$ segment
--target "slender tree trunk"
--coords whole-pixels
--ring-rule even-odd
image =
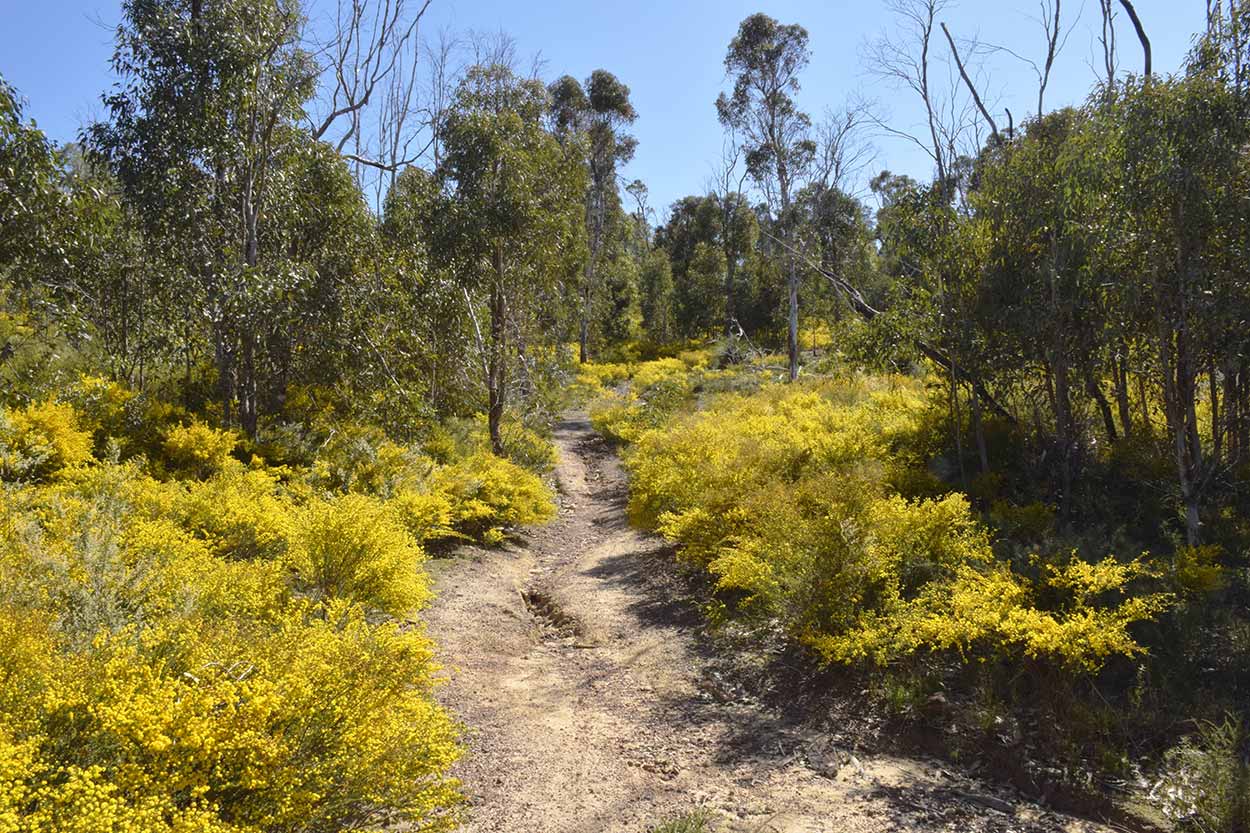
[[[975,440],[977,447],[981,475],[989,474],[990,468],[987,444],[983,427],[981,400],[974,387],[971,396],[971,415]]]
[[[1094,401],[1100,413],[1109,442],[1113,444],[1118,441],[1118,434],[1111,406],[1089,367],[1085,367],[1084,374],[1086,392]]]
[[[1060,451],[1062,495],[1060,505],[1060,515],[1066,518],[1071,508],[1071,494],[1073,482],[1074,422],[1071,403],[1069,372],[1064,357],[1056,355],[1054,363],[1055,394],[1058,442]]]
[[[241,426],[250,438],[255,439],[258,431],[258,391],[256,359],[257,345],[256,333],[249,324],[245,326],[241,341],[241,362],[239,366],[238,407]],[[245,264],[248,269],[254,269],[259,263],[258,207],[251,199],[252,186],[248,185],[244,206],[245,234]]]
[[[1212,449],[1210,459],[1211,465],[1219,465],[1223,448],[1225,423],[1222,419],[1220,389],[1214,359],[1209,361],[1208,372],[1208,378],[1210,405],[1210,425],[1212,441]],[[1227,410],[1227,401],[1223,405]]]
[[[796,381],[799,375],[798,310],[798,272],[793,257],[789,257],[788,294],[789,313],[788,322],[788,342],[789,378],[791,382]]]
[[[967,490],[967,476],[963,451],[961,410],[958,391],[958,373],[953,360],[950,367],[949,388],[949,402],[952,427],[952,435],[958,467],[961,489]]]
[[[799,351],[798,332],[799,314],[798,301],[799,279],[796,261],[791,250],[792,238],[789,213],[790,199],[788,173],[783,164],[779,170],[779,179],[782,213],[781,220],[786,242],[788,306],[788,365],[789,379],[792,383],[797,380],[799,375]]]
[[[505,352],[506,344],[506,299],[504,293],[505,266],[502,240],[496,243],[493,256],[494,278],[491,289],[490,300],[491,321],[490,326],[491,339],[488,360],[488,429],[493,453],[500,457],[504,455],[501,427],[505,404],[506,386]]]
[[[1112,371],[1115,378],[1115,393],[1119,415],[1121,431],[1126,438],[1131,436],[1132,430],[1127,357],[1125,356],[1113,362]]]
[[[581,310],[579,329],[579,363],[584,364],[589,361],[589,355],[588,348],[590,312],[592,294],[591,289],[595,275],[594,261],[595,257],[593,246],[584,271],[584,285],[582,289]]]
[[[258,431],[258,389],[256,367],[256,336],[251,330],[244,333],[242,341],[242,360],[240,368],[240,388],[238,392],[240,422],[243,429],[250,438],[256,439]]]
[[[1161,373],[1163,384],[1165,413],[1172,444],[1180,495],[1185,515],[1187,545],[1196,546],[1201,543],[1201,526],[1198,495],[1191,455],[1190,434],[1187,416],[1190,410],[1185,401],[1188,374],[1183,332],[1175,331],[1159,315]]]

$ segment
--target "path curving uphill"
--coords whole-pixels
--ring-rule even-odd
[[[625,514],[626,480],[617,460],[582,414],[571,414],[557,426],[559,515],[551,525],[534,531],[524,546],[505,551],[469,550],[433,565],[438,596],[425,618],[450,676],[439,697],[469,729],[468,751],[458,770],[470,799],[470,833],[645,833],[653,823],[703,806],[715,830],[727,833],[877,833],[881,831],[1094,831],[1106,828],[1046,811],[954,774],[929,761],[888,756],[856,758],[723,685],[709,658],[710,645],[698,635],[699,612],[672,590],[668,560],[660,540],[629,527]]]

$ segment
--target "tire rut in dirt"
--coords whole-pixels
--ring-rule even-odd
[[[560,642],[580,639],[584,632],[581,623],[573,616],[564,611],[560,605],[545,591],[535,588],[529,588],[518,591],[537,628],[541,640]]]

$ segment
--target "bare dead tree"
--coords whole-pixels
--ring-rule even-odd
[[[979,111],[989,126],[993,137],[996,141],[1001,138],[995,121],[983,102],[972,80],[969,76],[961,59],[954,40],[946,24],[942,22],[941,27],[950,47],[951,53],[960,75],[974,102]]]
[[[851,183],[859,180],[865,169],[874,162],[877,156],[876,147],[866,138],[865,129],[872,121],[872,106],[866,101],[847,102],[841,109],[828,108],[821,122],[816,125],[814,135],[817,145],[817,153],[813,165],[812,179],[828,187],[835,187],[847,193],[853,193]]]
[[[1062,7],[1061,0],[1038,0],[1039,14],[1037,21],[1041,28],[1045,47],[1043,56],[1040,61],[1001,45],[972,43],[973,50],[978,48],[995,53],[1004,53],[1029,66],[1035,75],[1038,83],[1037,104],[1037,113],[1039,117],[1043,114],[1045,96],[1056,60],[1065,47],[1070,36],[1079,22],[1079,13],[1065,29],[1062,22]],[[1115,0],[1098,0],[1104,5]]]
[[[1057,53],[1061,47],[1060,38],[1062,33],[1061,26],[1061,0],[1040,0],[1043,30],[1046,37],[1047,50],[1043,68],[1040,74],[1038,96],[1038,106],[1037,110],[1039,119],[1044,112],[1044,96]]]
[[[462,68],[453,63],[462,43],[450,30],[441,29],[435,43],[425,43],[424,48],[428,64],[426,93],[421,117],[429,132],[430,142],[429,151],[433,167],[437,167],[441,159],[442,149],[442,122],[451,100],[454,88]]]
[[[895,128],[880,118],[873,120],[878,128],[891,135],[912,141],[931,157],[936,167],[939,179],[945,180],[949,167],[948,141],[944,141],[939,124],[940,113],[944,108],[931,83],[930,48],[938,17],[950,4],[949,0],[887,0],[887,7],[899,21],[898,31],[894,36],[883,35],[868,47],[867,60],[872,72],[879,77],[910,89],[920,98],[926,113],[927,139],[922,139],[906,131]]]
[[[378,158],[389,163],[374,179],[374,203],[379,205],[384,194],[393,184],[402,166],[413,162],[425,155],[431,144],[431,134],[423,129],[423,125],[411,125],[412,120],[419,116],[417,104],[418,92],[418,73],[421,63],[419,49],[413,49],[401,55],[388,79],[376,124]],[[421,143],[418,137],[425,137]]]
[[[502,29],[494,32],[470,31],[467,38],[473,64],[503,66],[515,71],[519,61],[515,39]]]
[[[1099,0],[1101,15],[1101,33],[1099,39],[1103,53],[1103,69],[1105,73],[1107,87],[1114,86],[1117,70],[1115,19],[1115,0]]]
[[[321,75],[333,78],[323,112],[308,119],[312,138],[329,141],[335,149],[357,165],[358,177],[361,166],[393,173],[416,159],[394,158],[384,152],[389,149],[395,151],[405,143],[402,136],[415,89],[419,23],[433,0],[338,0],[331,38],[314,52],[322,58]],[[366,131],[366,110],[379,98],[389,103],[390,113],[384,117],[388,127],[382,133],[387,137],[380,147],[371,147]]]

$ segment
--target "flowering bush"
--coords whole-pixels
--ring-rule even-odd
[[[85,418],[67,403],[47,402],[0,414],[0,453],[8,486],[0,501],[0,831],[280,831],[378,828],[399,825],[434,831],[455,828],[462,801],[448,770],[460,753],[459,729],[431,697],[436,673],[432,647],[422,632],[383,614],[410,617],[431,596],[419,541],[468,533],[497,543],[506,527],[544,520],[552,511],[551,496],[536,475],[486,454],[456,457],[444,465],[368,430],[344,430],[309,470],[273,469],[232,459],[236,437],[193,420],[157,418],[158,440],[141,445],[152,457],[94,464],[92,431],[131,430],[121,410],[130,399],[109,385],[92,384],[84,394]]]
[[[87,463],[92,459],[93,440],[90,432],[82,430],[78,417],[72,406],[51,399],[16,410],[0,409],[0,476],[5,480],[41,480]]]
[[[922,651],[1040,659],[1076,672],[1093,672],[1111,656],[1141,653],[1129,630],[1135,623],[1154,618],[1170,603],[1167,596],[1134,589],[1148,570],[1140,560],[1089,563],[1073,557],[1059,564],[1039,564],[1027,575],[995,560],[988,531],[960,493],[907,499],[896,492],[900,471],[911,467],[912,432],[924,430],[925,393],[919,383],[899,377],[854,377],[762,388],[757,393],[717,395],[697,411],[674,410],[653,428],[633,423],[626,463],[632,477],[630,508],[633,519],[681,545],[681,556],[712,574],[717,592],[742,610],[779,619],[791,634],[831,662],[870,661],[884,665]],[[654,363],[647,381],[660,385],[679,371],[675,363]]]
[[[289,562],[298,575],[301,585],[314,589],[318,596],[356,601],[402,617],[412,614],[429,599],[429,588],[420,567],[425,555],[387,506],[377,499],[357,494],[347,494],[328,500],[314,500],[301,512]]]
[[[498,539],[498,531],[506,528],[544,523],[554,515],[554,505],[550,491],[537,476],[506,460],[501,459],[487,452],[478,452],[463,460],[437,470],[432,477],[431,488],[445,497],[449,504],[451,526],[464,534],[478,539],[490,532],[490,537]]]
[[[237,444],[237,438],[234,433],[213,428],[195,419],[190,424],[173,426],[166,432],[163,446],[164,458],[171,468],[197,478],[203,478],[219,472],[226,467]]]

